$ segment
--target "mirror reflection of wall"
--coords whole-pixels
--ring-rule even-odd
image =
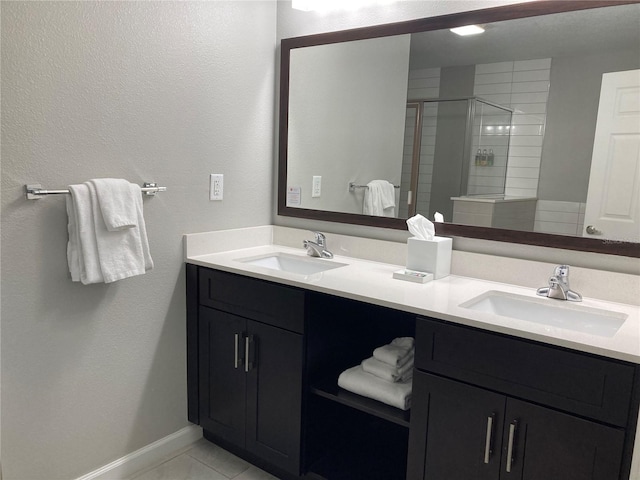
[[[363,190],[350,195],[346,192],[345,179],[364,185],[377,177],[400,185],[397,209],[399,220],[418,212],[432,219],[435,211],[444,213],[446,222],[566,235],[582,236],[586,230],[584,222],[602,74],[640,68],[640,30],[638,26],[639,5],[626,5],[485,23],[485,33],[474,37],[458,38],[445,28],[410,34],[407,82],[401,88],[388,90],[397,94],[405,89],[401,114],[395,107],[389,117],[380,109],[363,123],[353,116],[338,124],[350,129],[349,143],[334,142],[335,116],[315,124],[314,135],[321,139],[308,151],[297,147],[288,132],[289,157],[282,156],[287,168],[287,185],[299,185],[303,193],[299,207],[319,211],[310,218],[322,218],[322,212],[361,213]],[[375,145],[372,137],[383,139],[384,145],[398,147],[398,140],[391,138],[392,127],[382,128],[377,117],[399,118],[401,139],[399,156],[392,159],[388,148],[384,149],[392,172],[374,172],[376,154],[337,155],[358,144]],[[324,203],[330,199],[304,198],[318,164],[340,158],[331,168],[342,176],[327,183],[323,175],[323,197],[326,183],[335,184],[330,205]],[[384,88],[367,96],[343,95],[319,88],[312,90],[328,97],[315,99],[320,109],[340,98],[343,106],[357,98],[370,109],[371,98],[378,107],[388,98]],[[514,111],[510,122],[484,104],[474,112],[475,126],[464,123],[468,111],[461,106],[455,116],[455,98],[481,98],[496,108]],[[483,199],[488,205],[459,204],[459,213],[467,209],[467,218],[453,218],[455,207],[452,198],[486,195],[502,195],[519,201],[506,206],[505,198]],[[402,222],[383,222],[365,215],[361,218],[330,216],[335,221],[402,228]],[[387,29],[382,37],[352,42],[349,34],[329,40],[343,46],[353,43],[379,42],[376,48],[395,38]],[[291,51],[291,82],[295,81],[299,68],[297,54],[327,46],[293,47]],[[289,129],[299,128],[297,99],[289,95]],[[453,228],[458,235],[485,235],[478,230]],[[502,216],[499,222],[491,216],[499,209]],[[533,239],[558,241],[548,236],[537,236]],[[471,146],[464,141],[471,128]],[[301,178],[293,176],[302,169],[307,169]],[[493,164],[483,163],[493,153]],[[367,128],[370,120],[378,131]],[[527,218],[518,226],[513,220]],[[369,158],[369,164],[362,163],[361,158]],[[380,68],[386,75],[390,68]],[[420,121],[420,131],[413,128]],[[423,102],[436,99],[446,102]]]
[[[348,189],[349,182],[365,185],[372,180],[384,180],[399,186],[401,171],[402,144],[409,57],[409,35],[385,38],[325,45],[296,49],[291,52],[290,95],[290,117],[296,119],[289,126],[287,187],[300,192],[299,203],[289,202],[288,206],[359,214],[363,213],[364,188]],[[321,177],[320,195],[312,193],[312,180],[315,175]]]

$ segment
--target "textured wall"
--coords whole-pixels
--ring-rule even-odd
[[[271,223],[273,111],[276,2],[266,2],[56,2],[2,2],[2,244],[2,457],[4,480],[72,479],[88,472],[186,426],[185,311],[181,234]],[[156,181],[168,187],[168,192],[144,200],[145,215],[155,269],[146,275],[106,285],[83,286],[69,281],[65,255],[67,235],[64,197],[51,197],[36,201],[24,200],[23,184],[41,182],[44,188],[59,188],[94,177],[123,177],[133,182]],[[223,202],[208,201],[208,173],[225,174],[225,194]]]

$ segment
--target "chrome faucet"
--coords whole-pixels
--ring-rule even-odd
[[[554,268],[554,274],[549,279],[549,287],[542,287],[537,289],[537,295],[544,296],[557,299],[580,302],[582,298],[580,294],[571,290],[569,286],[569,265],[560,265]]]
[[[310,240],[304,240],[303,245],[307,250],[307,255],[314,257],[333,258],[333,254],[327,250],[326,243],[326,238],[323,233],[314,231],[315,238],[315,242]]]

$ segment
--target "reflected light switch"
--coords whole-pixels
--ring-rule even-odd
[[[313,176],[312,187],[312,197],[320,197],[321,195],[321,176]]]

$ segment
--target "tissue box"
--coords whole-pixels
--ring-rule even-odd
[[[413,270],[432,273],[435,279],[442,278],[450,274],[450,270],[452,249],[452,238],[434,236],[433,240],[424,240],[412,237],[407,240],[407,268]]]

